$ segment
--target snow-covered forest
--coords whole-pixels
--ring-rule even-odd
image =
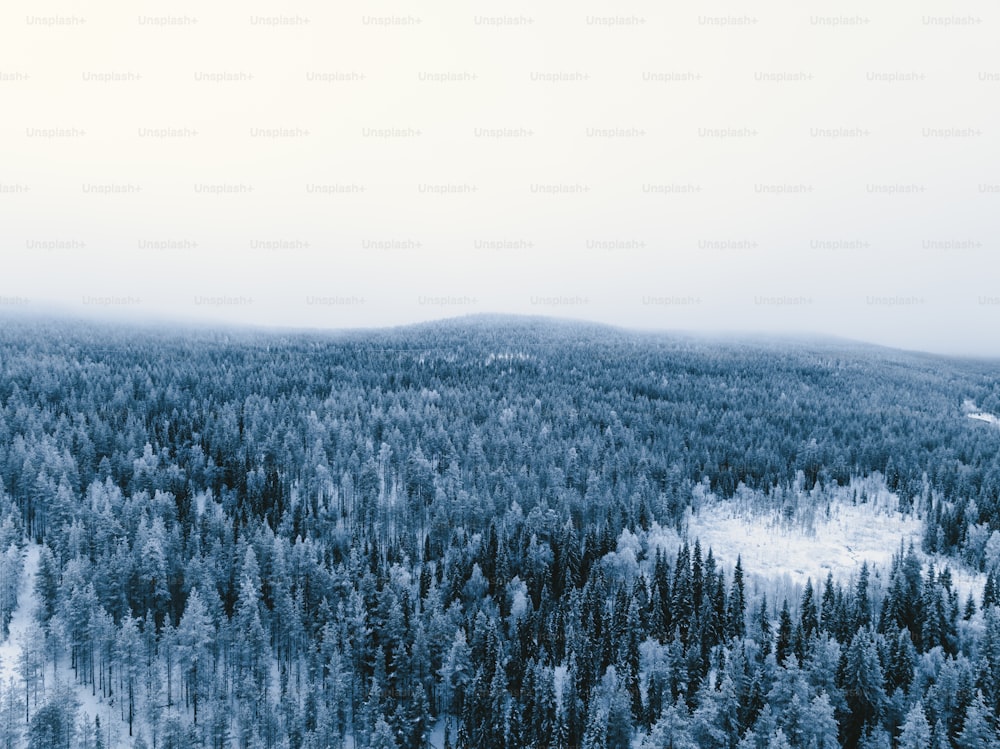
[[[936,749],[1000,747],[1000,432],[985,415],[1000,414],[996,363],[927,356],[831,341],[701,340],[526,318],[485,317],[387,330],[337,334],[186,330],[11,319],[0,331],[0,749],[40,748],[497,749],[830,749],[837,747]],[[772,552],[758,542],[762,528],[776,528]],[[730,520],[757,524],[751,534],[728,530]],[[849,527],[861,521],[883,529],[881,535]]]

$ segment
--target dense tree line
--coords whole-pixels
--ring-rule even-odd
[[[963,400],[1000,412],[1000,392],[987,364],[824,343],[706,342],[544,322],[488,319],[373,333],[335,335],[143,330],[18,321],[0,330],[0,542],[0,622],[10,620],[24,539],[39,544],[36,623],[18,665],[25,691],[0,695],[0,742],[23,731],[30,746],[101,745],[101,729],[80,725],[71,690],[55,688],[56,663],[118,711],[137,746],[329,747],[353,737],[363,746],[422,748],[443,720],[448,747],[625,747],[640,739],[647,747],[974,747],[995,745],[1000,699],[998,431],[963,417]],[[989,574],[985,589],[961,601],[949,571],[922,565],[916,550],[901,547],[881,587],[873,587],[866,567],[855,581],[821,580],[793,600],[769,601],[745,588],[742,566],[725,569],[693,539],[679,549],[658,545],[658,528],[679,525],[698,486],[728,497],[742,485],[777,503],[801,486],[831,486],[876,473],[927,516],[923,550],[952,553]]]

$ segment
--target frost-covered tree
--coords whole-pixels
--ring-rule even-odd
[[[922,702],[918,701],[911,707],[901,728],[898,743],[899,749],[929,749],[931,745],[931,729],[926,717],[925,711]]]
[[[660,716],[651,728],[643,743],[643,749],[661,749],[666,746],[675,749],[697,749],[697,745],[692,737],[690,727],[690,718],[687,708],[680,697],[676,702],[665,706]]]
[[[847,651],[844,676],[844,690],[850,714],[845,720],[844,727],[848,746],[855,746],[862,736],[875,725],[881,714],[886,698],[883,686],[884,677],[875,639],[876,635],[870,630],[864,627],[855,634]]]
[[[189,595],[185,609],[176,633],[178,662],[184,678],[185,694],[190,700],[193,710],[193,722],[198,723],[198,704],[209,696],[213,665],[211,646],[215,630],[197,588]]]
[[[78,704],[74,696],[67,687],[61,686],[56,689],[49,698],[32,716],[28,729],[28,749],[70,749],[75,735],[76,716]]]
[[[977,690],[976,696],[966,709],[961,732],[957,738],[958,749],[984,749],[997,746],[1000,741],[1000,736],[992,725],[993,721],[984,702],[982,692]]]
[[[826,693],[821,690],[812,700],[804,712],[801,724],[801,740],[800,745],[809,749],[835,749],[839,748],[838,727],[834,709]]]

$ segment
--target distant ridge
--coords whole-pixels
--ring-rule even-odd
[[[285,341],[293,337],[330,341],[385,341],[404,336],[429,334],[458,335],[466,333],[497,336],[497,343],[528,346],[557,342],[582,344],[613,341],[637,344],[685,342],[695,345],[711,345],[777,349],[792,347],[832,352],[878,355],[888,358],[903,356],[923,359],[995,362],[996,358],[909,350],[825,333],[719,330],[703,331],[699,330],[636,328],[589,320],[551,316],[485,312],[396,325],[357,327],[336,327],[272,326],[150,316],[126,319],[97,315],[76,315],[66,308],[53,306],[29,310],[12,308],[0,310],[0,321],[15,325],[39,324],[49,328],[86,329],[141,333],[172,338],[189,334],[199,337],[231,336],[238,340]],[[521,336],[518,341],[504,341],[511,336]]]

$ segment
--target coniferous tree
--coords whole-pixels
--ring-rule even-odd
[[[922,702],[918,701],[911,707],[901,728],[898,745],[899,749],[929,749],[931,745],[931,729],[926,717],[925,711]]]
[[[883,686],[883,673],[874,636],[870,629],[861,629],[854,636],[845,656],[844,685],[845,696],[850,713],[842,724],[847,748],[857,746],[862,737],[876,724],[881,715],[886,698]]]
[[[199,703],[208,697],[213,665],[213,661],[210,646],[214,633],[214,628],[196,587],[190,594],[176,634],[177,639],[178,661],[185,680],[185,694],[189,696],[193,711],[193,720],[197,725]]]
[[[779,615],[779,624],[775,646],[775,653],[776,659],[779,664],[784,664],[786,658],[791,653],[793,633],[792,626],[792,622],[786,598],[783,602],[781,611]]]
[[[732,637],[744,637],[746,630],[745,624],[746,608],[744,578],[741,558],[738,554],[734,570],[733,579],[728,600],[728,634]]]
[[[28,741],[29,749],[69,749],[74,735],[78,705],[75,698],[67,688],[62,687],[57,689],[47,701],[32,716],[28,729]]]
[[[961,732],[957,738],[958,749],[985,749],[996,746],[1000,740],[1000,736],[993,726],[991,717],[983,699],[982,691],[978,691],[975,697],[966,709]]]
[[[834,708],[825,691],[820,691],[812,700],[804,712],[802,722],[802,745],[811,749],[835,749],[839,748],[838,729]]]
[[[800,624],[803,637],[807,640],[812,638],[819,628],[819,623],[818,612],[816,606],[811,578],[808,578],[806,584],[800,606]]]

